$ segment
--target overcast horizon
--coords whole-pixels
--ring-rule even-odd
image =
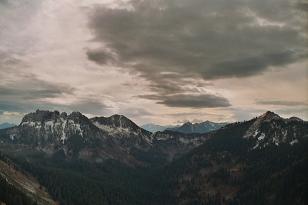
[[[229,122],[247,120],[270,110],[284,117],[296,116],[308,121],[308,2],[303,0],[138,0],[0,0],[0,123],[7,122],[18,124],[24,114],[38,109],[65,112],[79,111],[88,116],[109,116],[115,114],[123,114],[140,125],[151,123],[166,125],[178,124],[187,121],[198,122],[208,120],[218,122]]]

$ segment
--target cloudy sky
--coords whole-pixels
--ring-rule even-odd
[[[189,120],[194,121],[210,120],[215,121],[226,121],[245,120],[271,109],[284,117],[297,116],[308,120],[308,0],[302,0],[0,0],[0,122],[10,122],[19,123],[23,114],[38,109],[49,109],[70,112],[74,110],[80,111],[89,116],[100,115],[107,116],[117,113],[126,115],[139,124],[149,123],[174,124]]]

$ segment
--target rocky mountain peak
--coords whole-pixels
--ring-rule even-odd
[[[81,113],[79,112],[73,112],[70,114],[69,115],[65,112],[59,113],[61,112],[54,110],[56,111],[40,110],[36,110],[35,112],[29,113],[24,116],[21,122],[22,125],[25,122],[41,122],[52,121],[56,121],[60,119],[64,120],[68,119],[77,122],[88,120],[88,118]]]
[[[129,128],[137,126],[136,124],[129,119],[123,115],[121,115],[115,114],[117,115],[112,115],[109,119],[113,124],[113,125],[118,127]]]
[[[253,119],[252,118],[253,123],[251,127],[250,127],[248,131],[248,135],[255,131],[256,130],[260,127],[262,123],[267,122],[271,122],[273,120],[279,120],[279,119],[283,120],[284,119],[280,117],[280,116],[273,112],[269,111],[268,111],[263,114]]]
[[[299,118],[285,119],[281,117],[275,113],[268,110],[267,112],[260,116],[250,121],[251,123],[250,127],[247,130],[244,137],[255,141],[255,145],[253,149],[269,146],[269,145],[273,144],[277,146],[281,144],[285,144],[286,143],[292,145],[299,142],[301,138],[305,137],[305,132],[308,128],[308,124]]]
[[[83,114],[77,111],[75,111],[70,114],[69,115],[69,116],[74,117],[82,117],[83,115]]]
[[[279,115],[271,111],[268,111],[266,112],[262,115],[259,117],[258,118],[262,120],[270,120],[268,121],[272,120],[277,119],[282,119]]]
[[[149,133],[149,132],[141,128],[132,121],[123,115],[119,115],[117,114],[109,117],[97,117],[91,118],[91,121],[98,126],[102,128],[103,128],[104,125],[105,129],[107,127],[115,129],[125,129],[136,132],[141,132],[150,134]]]
[[[297,117],[291,117],[287,120],[291,121],[298,122],[303,122],[303,120]]]
[[[188,121],[189,122],[185,122],[182,126],[189,126],[194,125],[192,123]]]
[[[88,124],[89,120],[89,119],[81,113],[79,112],[73,112],[67,116],[67,119],[72,120],[75,122],[80,122],[78,123],[87,122]]]
[[[22,125],[25,122],[42,122],[50,120],[53,120],[60,117],[60,113],[57,111],[53,111],[40,110],[36,110],[36,112],[30,113],[25,115],[22,120],[21,123]]]
[[[67,113],[66,112],[62,112],[60,115],[60,117],[66,119],[67,117]]]
[[[187,133],[206,133],[211,131],[216,130],[220,128],[225,125],[227,124],[225,123],[218,123],[212,122],[207,120],[207,121],[197,123],[187,122],[180,126],[172,128],[168,128],[167,130],[170,130],[178,132]]]

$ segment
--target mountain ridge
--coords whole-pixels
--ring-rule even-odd
[[[43,148],[47,146],[48,148],[65,146],[69,138],[75,139],[92,147],[101,144],[110,143],[114,146],[129,151],[133,147],[143,150],[151,149],[155,143],[165,141],[178,141],[184,144],[194,144],[197,146],[202,143],[217,130],[225,129],[238,123],[215,123],[208,121],[200,123],[184,123],[181,127],[158,132],[152,133],[140,127],[131,120],[124,116],[116,114],[109,117],[98,117],[88,118],[79,112],[73,112],[69,114],[64,112],[37,110],[35,112],[26,114],[19,125],[15,127],[7,129],[7,136],[6,140],[24,143],[33,143]],[[255,149],[260,146],[266,146],[272,143],[277,144],[285,142],[292,144],[299,142],[297,138],[288,134],[296,131],[291,126],[304,124],[307,122],[295,117],[287,118],[283,118],[271,111],[268,111],[263,114],[250,120],[252,124],[245,132],[243,137],[250,141],[255,141]],[[205,133],[193,132],[195,126],[200,126],[209,130]],[[184,131],[179,128],[187,129],[187,127],[192,130],[188,131]],[[64,151],[67,152],[67,147]]]
[[[177,126],[167,125],[160,125],[152,123],[148,123],[146,124],[145,124],[141,126],[142,128],[151,132],[154,133],[154,132],[163,131],[169,128],[173,128]]]
[[[12,123],[5,122],[0,124],[0,129],[4,129],[16,126],[16,125]]]
[[[229,123],[219,123],[213,122],[206,120],[207,121],[197,123],[187,122],[179,126],[177,126],[173,128],[168,128],[165,130],[170,130],[185,133],[205,133],[216,130],[224,126]]]
[[[152,133],[145,131],[126,117],[118,115],[107,117],[98,117],[90,119],[78,112],[67,114],[56,112],[39,112],[27,115],[18,126],[0,131],[0,151],[4,153],[17,163],[20,168],[34,175],[47,188],[51,195],[61,203],[79,205],[92,204],[154,204],[210,204],[228,205],[243,204],[251,205],[260,204],[292,204],[301,205],[306,204],[304,187],[303,183],[306,179],[307,163],[308,122],[295,117],[283,118],[273,112],[268,112],[247,121],[231,123],[207,133],[184,133],[168,130]],[[285,200],[282,196],[287,196],[289,200]]]
[[[1,195],[0,199],[5,201],[8,204],[21,204],[21,200],[25,205],[34,205],[32,204],[41,205],[55,205],[57,204],[39,183],[33,176],[29,175],[29,173],[25,173],[18,169],[17,165],[7,158],[0,153],[0,189]],[[13,193],[9,193],[8,191],[9,190]]]
[[[188,153],[170,163],[163,172],[167,173],[166,180],[168,179],[171,187],[169,192],[172,192],[177,204],[218,204],[222,205],[245,204],[251,205],[260,204],[295,204],[302,205],[307,203],[307,189],[303,187],[307,185],[307,177],[304,173],[308,170],[307,164],[308,122],[292,118],[283,118],[276,114],[271,112],[267,112],[262,115],[247,121],[228,124],[222,128],[210,133],[211,136],[206,142],[192,150]],[[176,177],[171,175],[176,172]],[[294,139],[298,141],[291,143]],[[257,129],[258,133],[254,135]]]
[[[98,117],[88,118],[79,112],[73,112],[69,114],[64,112],[40,110],[36,111],[25,115],[18,126],[2,131],[3,135],[2,139],[5,143],[22,144],[35,147],[37,149],[53,155],[60,152],[66,157],[70,158],[75,157],[92,161],[103,161],[107,159],[115,159],[130,164],[136,165],[147,164],[148,162],[144,161],[141,153],[152,153],[153,157],[149,154],[150,159],[159,155],[163,155],[158,153],[159,150],[169,156],[165,160],[171,160],[180,153],[184,153],[203,142],[207,136],[187,135],[182,135],[176,134],[170,137],[170,133],[152,133],[145,130],[123,115],[113,115],[109,117]],[[169,149],[173,147],[173,154],[169,155]]]

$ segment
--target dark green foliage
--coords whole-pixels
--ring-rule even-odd
[[[8,205],[36,205],[37,203],[31,199],[12,185],[6,182],[6,180],[2,177],[0,177],[0,201],[2,201],[6,203]]]
[[[35,176],[43,186],[45,186],[50,194],[64,205],[79,205],[123,204],[164,204],[168,199],[162,197],[163,193],[161,194],[162,181],[155,181],[150,170],[131,168],[116,161],[108,160],[101,164],[96,164],[78,160],[62,161],[64,160],[46,158],[42,157],[38,159],[31,158],[31,160],[25,160],[19,157],[13,159],[20,167]]]
[[[84,147],[84,143],[83,138],[81,135],[74,134],[76,135],[71,135],[73,136],[69,138],[67,142],[68,146],[68,149],[72,152],[70,153],[74,156],[78,155],[79,151]]]
[[[167,174],[166,178],[170,186],[170,190],[174,190],[173,194],[179,194],[176,198],[176,203],[195,204],[208,204],[231,205],[235,204],[256,205],[266,205],[275,204],[286,205],[290,204],[303,205],[308,204],[307,195],[308,197],[308,140],[304,137],[301,142],[291,146],[288,144],[282,144],[279,146],[272,145],[260,150],[249,150],[249,141],[242,138],[242,127],[237,126],[236,129],[221,129],[215,133],[215,137],[209,140],[204,144],[167,166],[163,172]],[[224,192],[221,193],[214,188],[219,186],[228,187],[239,190],[233,198],[224,198]],[[229,167],[239,163],[243,166],[238,172],[242,174],[238,176],[231,174]],[[200,170],[205,168],[212,171],[212,173],[204,177],[200,174]],[[199,193],[211,191],[217,193],[205,196]],[[211,184],[207,190],[203,187],[205,182]],[[185,175],[191,176],[191,180],[183,180]],[[250,122],[245,122],[248,124],[241,124],[241,126],[248,126]],[[215,172],[214,164],[219,167]],[[175,190],[182,187],[179,193]]]
[[[5,175],[0,172],[0,200],[8,205],[37,205],[37,203],[31,198],[17,188],[12,184],[8,182]],[[0,153],[0,160],[2,160],[5,162],[9,163],[9,160],[6,158]]]

